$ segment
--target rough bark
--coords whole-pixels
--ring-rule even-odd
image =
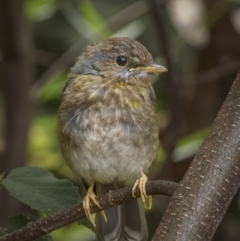
[[[160,240],[191,241],[202,240],[207,241],[211,240],[231,201],[240,185],[240,72],[239,72],[229,93],[207,137],[193,161],[175,193],[171,199],[169,205],[159,226],[152,240]]]

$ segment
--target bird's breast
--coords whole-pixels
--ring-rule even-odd
[[[74,101],[67,102],[70,96],[64,95],[59,110],[59,137],[63,155],[70,167],[79,175],[89,182],[93,179],[100,182],[106,183],[114,181],[128,183],[130,179],[135,179],[137,174],[142,170],[146,170],[151,163],[155,158],[158,147],[158,126],[153,104],[149,99],[144,96],[144,91],[130,86],[125,86],[113,85],[109,86],[103,85],[97,86],[93,86],[83,87],[73,95],[72,91],[69,92]],[[108,174],[105,173],[108,169]]]

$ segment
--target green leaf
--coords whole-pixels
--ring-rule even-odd
[[[2,182],[3,176],[4,178],[5,173],[3,172],[4,173],[0,174],[0,189],[3,187]]]
[[[31,220],[27,217],[23,215],[17,215],[12,217],[8,220],[7,227],[7,233],[10,233],[27,225],[28,221],[29,222],[34,220]]]
[[[190,134],[191,135],[186,136],[178,141],[177,144],[177,145],[173,153],[173,160],[176,162],[178,162],[186,159],[191,157],[196,154],[196,153],[200,147],[206,136],[208,131],[208,128],[205,128],[201,130]]]
[[[25,3],[25,12],[28,17],[32,20],[40,21],[48,18],[54,14],[56,8],[55,7],[55,0],[26,0]]]
[[[65,209],[78,203],[82,200],[78,192],[76,187],[67,179],[57,179],[53,174],[46,170],[41,168],[33,167],[24,167],[22,168],[17,168],[12,170],[8,177],[2,180],[3,185],[9,192],[13,196],[33,209],[40,211],[47,214],[51,214]]]
[[[91,231],[96,232],[96,229],[90,221],[90,220],[85,217],[86,218],[84,218],[77,222],[79,225],[82,225],[86,227],[91,230]]]
[[[7,233],[7,229],[5,228],[0,227],[0,237],[6,234]]]
[[[101,37],[105,38],[109,36],[110,36],[110,32],[105,25],[105,21],[104,20],[98,12],[95,6],[91,1],[87,0],[83,0],[78,2],[78,8],[80,12],[87,22],[90,23],[93,28],[93,29],[97,31]],[[102,31],[98,31],[99,28]]]
[[[46,103],[49,101],[55,100],[59,100],[60,97],[64,86],[65,84],[66,77],[66,73],[64,72],[58,72],[50,79],[49,80],[44,86],[41,91],[40,98],[41,103]]]
[[[59,174],[67,175],[70,176],[74,176],[70,169],[68,169],[67,165],[63,165],[63,160],[59,150],[58,141],[56,133],[57,119],[56,113],[50,115],[45,113],[45,115],[40,114],[33,118],[31,122],[31,126],[29,134],[29,142],[28,146],[29,160],[30,166],[36,166],[45,168],[49,170],[57,170]]]
[[[53,240],[50,234],[46,234],[48,235],[45,235],[35,240],[36,241],[53,241]]]

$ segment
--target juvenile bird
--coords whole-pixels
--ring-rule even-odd
[[[60,147],[63,157],[68,165],[76,175],[90,185],[83,202],[86,215],[94,224],[91,215],[89,205],[91,201],[98,205],[93,189],[96,182],[98,195],[110,189],[135,183],[132,193],[139,187],[143,201],[150,197],[146,196],[145,185],[148,179],[144,174],[156,157],[159,146],[158,134],[159,128],[154,105],[155,95],[148,78],[153,74],[157,74],[166,71],[165,67],[155,64],[151,55],[143,45],[134,39],[120,37],[102,40],[96,44],[88,47],[76,61],[69,74],[67,83],[64,87],[58,112],[58,131]],[[107,222],[100,215],[96,216],[97,227],[96,232],[98,240],[136,240],[140,241],[147,240],[147,229],[145,217],[140,203],[135,199],[123,204],[106,210]]]

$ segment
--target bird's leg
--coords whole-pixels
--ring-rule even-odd
[[[87,193],[83,200],[83,208],[85,212],[86,216],[91,222],[94,225],[92,226],[96,226],[96,225],[92,217],[90,210],[90,200],[92,200],[96,206],[97,205],[101,210],[101,207],[97,201],[96,200],[96,196],[93,190],[95,182],[92,182],[89,187],[87,191]],[[104,211],[102,209],[100,212],[103,216],[105,221],[107,221],[107,218]]]
[[[152,198],[149,194],[149,197],[146,193],[146,189],[145,187],[146,183],[148,180],[147,176],[141,171],[140,174],[142,176],[138,179],[136,181],[132,189],[132,196],[135,197],[135,192],[137,187],[139,187],[140,193],[141,193],[141,197],[144,203],[145,208],[150,209],[151,209],[152,205]],[[146,199],[148,199],[148,201],[149,205],[147,207],[146,203]]]

